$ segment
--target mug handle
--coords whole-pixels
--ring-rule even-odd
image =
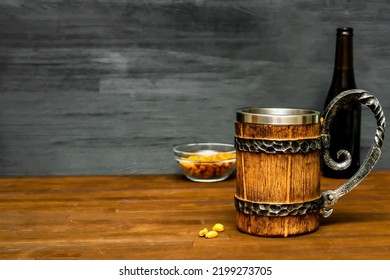
[[[341,162],[337,162],[331,158],[329,153],[330,141],[330,137],[329,132],[331,124],[339,108],[350,102],[357,101],[371,109],[377,121],[377,127],[373,144],[363,163],[355,174],[351,178],[338,188],[335,190],[324,191],[321,195],[321,215],[325,218],[329,217],[333,211],[333,209],[329,207],[336,203],[338,199],[346,194],[356,187],[368,174],[374,167],[381,155],[381,148],[384,140],[386,123],[384,113],[382,107],[376,97],[364,90],[360,89],[353,89],[342,92],[333,99],[324,111],[323,116],[323,120],[321,136],[322,137],[323,149],[322,157],[324,162],[331,168],[335,170],[342,170],[347,168],[351,163],[351,154],[345,150],[341,150],[337,152],[337,157],[344,156],[345,160]]]

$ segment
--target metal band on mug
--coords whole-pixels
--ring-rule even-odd
[[[296,125],[311,124],[315,124],[320,122],[320,112],[312,110],[301,109],[285,108],[243,108],[243,109],[236,111],[236,121],[243,123],[247,123],[269,125]]]
[[[318,199],[311,201],[299,203],[285,204],[260,203],[244,200],[239,198],[236,196],[234,197],[236,210],[250,215],[267,216],[290,216],[303,215],[315,212],[321,212],[324,202],[322,196]]]
[[[322,149],[322,138],[313,138],[294,140],[279,140],[257,139],[249,139],[245,138],[235,137],[235,146],[238,150],[247,152],[262,153],[306,153],[314,151],[318,151]]]

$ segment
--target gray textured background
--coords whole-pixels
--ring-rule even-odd
[[[126,0],[64,1],[0,0],[0,174],[4,176],[13,175],[176,173],[177,167],[172,156],[172,147],[177,144],[202,141],[233,142],[235,110],[245,106],[310,108],[321,110],[332,77],[335,43],[335,29],[340,26],[352,26],[355,30],[355,74],[358,87],[368,90],[377,96],[386,111],[390,109],[389,89],[390,63],[390,1],[327,1],[291,0],[246,1],[198,0],[169,1],[155,0],[136,1]],[[364,155],[372,141],[375,122],[368,110],[364,110],[363,117],[362,150]],[[383,156],[376,169],[390,169],[389,141],[385,141]]]

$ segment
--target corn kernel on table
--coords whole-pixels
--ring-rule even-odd
[[[329,218],[321,220],[321,226],[316,232],[301,236],[284,238],[269,238],[252,236],[238,231],[236,227],[236,212],[233,202],[235,191],[235,180],[233,176],[226,181],[215,183],[197,183],[189,181],[181,175],[148,175],[69,177],[46,177],[0,178],[0,259],[28,260],[32,259],[113,260],[134,259],[270,259],[296,259],[301,260],[322,259],[390,259],[390,171],[374,171],[357,187],[343,198],[335,205],[333,214]],[[205,227],[210,228],[216,223],[222,223],[225,229],[217,238],[209,239],[198,236],[198,232]],[[344,180],[321,178],[322,190],[337,188]]]

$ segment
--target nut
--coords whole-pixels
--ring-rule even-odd
[[[218,232],[214,231],[209,231],[205,236],[207,239],[214,238],[218,236]]]
[[[223,232],[224,230],[224,225],[220,223],[218,223],[216,224],[212,227],[213,232],[214,231],[219,232]]]
[[[205,228],[199,231],[199,235],[200,237],[204,237],[208,232],[208,230],[209,229]]]

